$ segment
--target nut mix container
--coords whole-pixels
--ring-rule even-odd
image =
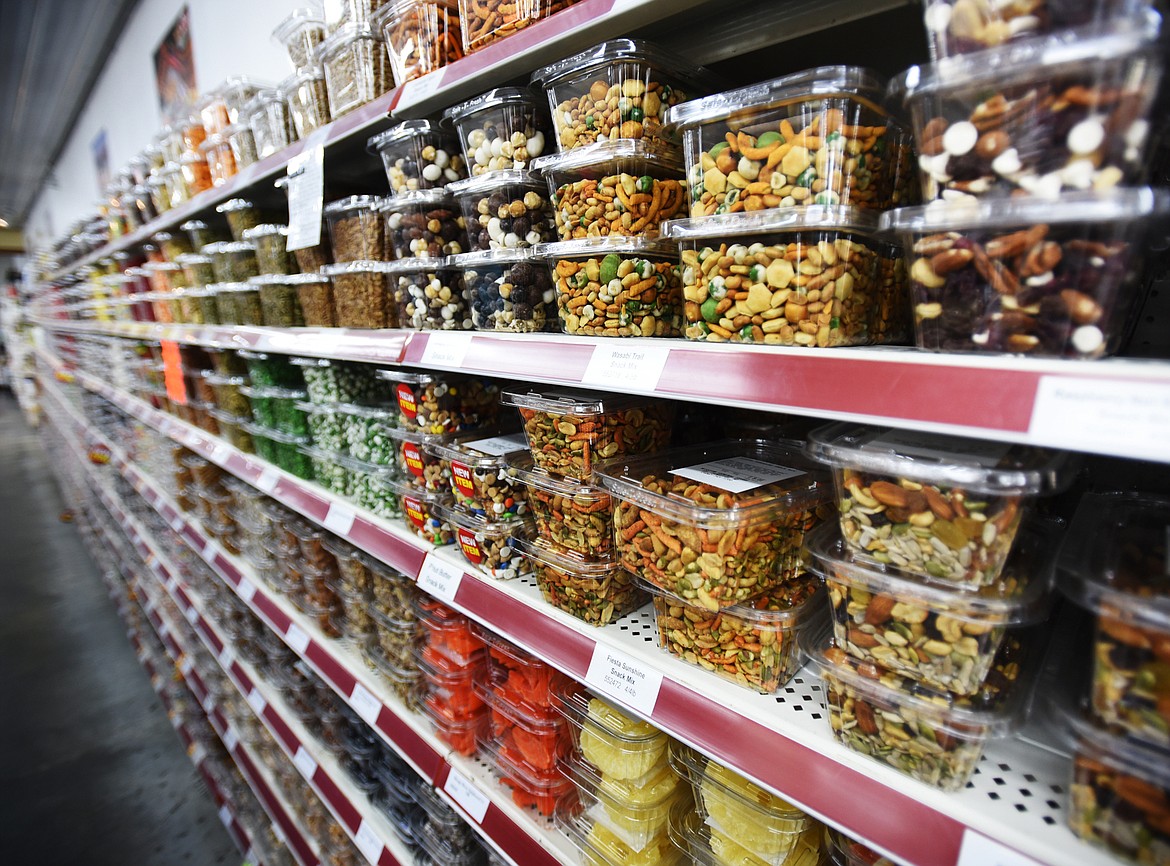
[[[404,121],[370,138],[367,143],[367,150],[380,156],[391,189],[394,193],[445,186],[466,176],[466,165],[453,135],[440,129],[437,123],[423,119]]]
[[[1130,739],[1164,749],[1170,748],[1170,573],[1167,569],[1167,529],[1170,525],[1170,499],[1150,494],[1085,494],[1067,534],[1059,562],[1063,592],[1095,614],[1096,627],[1093,642],[1091,709],[1096,718]]]
[[[1040,621],[1046,612],[1052,573],[1052,540],[1040,530],[1023,532],[999,582],[975,593],[927,585],[894,567],[880,567],[861,559],[839,537],[835,527],[827,526],[808,536],[807,543],[813,558],[812,569],[823,577],[828,588],[835,638],[839,646],[857,660],[875,664],[934,689],[964,696],[977,695],[994,667],[995,659],[1010,627]]]
[[[384,427],[383,432],[392,443],[393,459],[389,462],[397,468],[397,475],[404,485],[448,496],[450,484],[441,461],[432,454],[431,445],[448,441],[451,434],[441,434],[424,433],[416,426],[395,427],[392,423]]]
[[[291,274],[284,279],[294,287],[299,307],[302,312],[303,324],[308,326],[329,327],[336,327],[337,323],[332,288],[332,283],[328,277],[318,274]]]
[[[205,246],[201,252],[211,257],[213,271],[218,282],[225,283],[241,282],[259,274],[254,245],[249,242],[220,242]]]
[[[1023,512],[1036,496],[1060,491],[1070,480],[1074,462],[1061,453],[1030,447],[860,425],[834,424],[812,431],[806,451],[814,458],[832,466],[842,535],[855,555],[877,564],[890,564],[922,581],[940,582],[944,586],[972,590],[995,584],[1014,542]]]
[[[544,181],[537,175],[520,169],[490,173],[452,184],[450,189],[457,197],[463,214],[471,251],[526,248],[555,239],[553,210]]]
[[[684,660],[762,694],[775,693],[804,665],[805,657],[798,647],[800,633],[819,623],[824,607],[819,581],[811,575],[804,574],[752,600],[714,613],[700,605],[684,601],[652,584],[643,582],[643,587],[652,595],[658,626],[659,648]]]
[[[323,266],[321,273],[331,279],[336,322],[337,327],[372,329],[396,327],[398,323],[397,309],[393,302],[391,291],[391,264],[381,261],[349,260],[342,263]]]
[[[317,65],[303,70],[283,81],[278,86],[287,101],[294,131],[298,139],[304,139],[314,130],[328,123],[332,120],[324,71]]]
[[[233,242],[239,242],[243,240],[243,232],[260,224],[261,220],[260,212],[252,202],[241,198],[233,198],[216,206],[216,211],[224,216],[227,221]]]
[[[879,257],[885,246],[876,236],[877,216],[856,208],[813,206],[671,221],[664,229],[679,243],[687,338],[711,342],[741,342],[791,346],[822,347],[871,344],[889,300],[880,296],[886,287],[879,277]]]
[[[387,485],[399,493],[405,527],[432,544],[439,546],[451,544],[456,540],[452,526],[440,515],[439,508],[448,508],[452,500],[446,493],[433,493],[414,486],[397,482],[387,481]]]
[[[254,135],[251,127],[245,121],[228,127],[224,132],[224,137],[228,143],[237,171],[258,161],[258,155]]]
[[[469,432],[491,427],[497,416],[500,403],[499,386],[491,380],[455,373],[417,372],[394,369],[381,369],[377,371],[377,378],[392,383],[399,410],[399,426],[406,428],[414,428],[430,434]]]
[[[552,313],[556,297],[549,271],[544,262],[527,249],[493,250],[452,256],[450,262],[461,271],[470,301],[472,323],[477,330],[527,333],[554,329],[559,319]]]
[[[679,105],[670,111],[666,122],[683,136],[691,217],[818,204],[851,206],[860,209],[881,209],[889,206],[892,192],[894,150],[888,113],[883,104],[886,82],[869,70],[844,65],[817,68]]]
[[[324,207],[323,212],[329,227],[330,238],[335,263],[364,260],[383,260],[385,252],[384,221],[377,208],[381,201],[377,196],[361,195],[334,201]]]
[[[572,150],[546,156],[534,161],[532,168],[545,176],[552,200],[557,231],[561,240],[610,235],[657,237],[662,221],[686,215],[687,209],[683,167],[676,153],[655,150],[645,141],[619,140],[584,149]]]
[[[230,236],[220,228],[213,228],[201,220],[189,220],[179,225],[179,230],[188,235],[192,249],[199,250],[209,244],[228,240]]]
[[[176,261],[183,269],[189,285],[197,287],[210,285],[216,281],[211,256],[193,253],[185,253],[177,256]]]
[[[320,45],[317,56],[324,72],[330,115],[336,118],[377,98],[392,88],[393,82],[382,34],[369,25],[351,26],[340,28]]]
[[[298,272],[294,257],[287,249],[287,241],[288,227],[283,225],[263,224],[246,230],[243,234],[243,240],[254,245],[258,268],[262,274],[290,274]]]
[[[934,67],[911,68],[894,86],[904,97],[913,122],[924,199],[1005,198],[1023,192],[1050,199],[1065,190],[1103,189],[1140,181],[1145,169],[1144,153],[1149,125],[1147,118],[1161,75],[1160,49],[1154,44],[1159,20],[1151,12],[1071,40],[1063,34],[1021,42],[971,56],[953,58]]]
[[[526,450],[510,453],[507,457],[507,473],[527,489],[526,500],[534,518],[538,535],[557,549],[570,552],[588,560],[612,560],[614,537],[612,525],[612,498],[605,488],[554,475],[535,467],[532,454]]]
[[[827,473],[794,448],[760,441],[730,441],[614,460],[597,469],[597,479],[616,499],[613,520],[616,554],[628,570],[671,594],[713,613],[769,593],[794,578],[803,568],[801,553],[806,534],[831,512],[831,493]]]
[[[736,841],[733,831],[725,831],[719,823],[710,819],[704,820],[700,814],[684,803],[673,807],[669,815],[669,838],[689,863],[699,866],[729,866],[742,863],[759,864],[778,864],[782,866],[807,866],[828,861],[824,859],[823,843],[824,827],[815,823],[800,832],[784,835],[786,847],[779,853],[763,857]]]
[[[548,98],[559,150],[584,147],[597,142],[624,139],[643,140],[653,148],[673,145],[671,137],[662,129],[666,113],[671,106],[707,94],[716,82],[706,70],[641,40],[617,39],[602,43],[589,50],[537,70],[532,77],[533,83],[544,88]]]
[[[463,25],[463,49],[465,54],[469,54],[572,5],[577,0],[520,0],[514,3],[504,3],[493,0],[460,0],[459,5],[460,18]]]
[[[458,8],[454,0],[390,0],[378,10],[371,23],[384,38],[395,83],[400,86],[458,60],[463,56],[462,38]]]
[[[457,128],[467,164],[472,176],[499,171],[523,170],[545,151],[548,123],[538,97],[526,88],[506,87],[494,89],[472,99],[449,108],[444,113],[444,120]]]
[[[471,330],[473,325],[468,294],[462,271],[453,265],[454,256],[435,259],[413,258],[389,263],[393,302],[398,320],[402,327],[420,330]]]
[[[1065,193],[1052,200],[1026,197],[901,209],[882,216],[882,227],[900,235],[907,255],[917,344],[920,348],[945,351],[1012,352],[1039,356],[1091,358],[1112,354],[1124,345],[1130,322],[1127,314],[1139,305],[1144,239],[1150,219],[1170,215],[1170,195],[1145,188],[1112,188],[1099,191]]]
[[[442,188],[401,193],[384,201],[381,208],[385,216],[386,248],[392,250],[397,259],[421,258],[439,258],[468,251],[468,242],[464,219],[453,196]]]
[[[515,532],[524,530],[528,525],[528,521],[521,519],[489,522],[480,516],[471,514],[459,508],[436,506],[437,515],[454,528],[456,545],[467,562],[474,568],[494,579],[506,580],[530,573],[532,569],[531,563],[516,550]]]
[[[514,536],[519,551],[533,562],[536,581],[546,602],[586,623],[597,626],[605,626],[642,606],[646,599],[633,577],[615,560],[587,560],[572,552],[557,548],[527,530]]]
[[[314,8],[296,8],[272,31],[272,39],[285,47],[294,70],[300,70],[313,64],[318,47],[326,39],[325,21]]]
[[[671,241],[656,238],[615,236],[590,238],[539,245],[533,253],[547,262],[555,284],[561,327],[565,333],[589,336],[643,336],[670,337],[679,335],[683,292],[677,246]]]
[[[438,460],[440,476],[448,480],[456,505],[467,514],[482,517],[487,520],[509,522],[528,513],[527,497],[523,486],[510,470],[507,460],[508,455],[527,448],[520,434],[486,437],[481,433],[473,433],[456,438],[428,441],[424,449],[431,458]]]
[[[263,324],[269,327],[299,327],[305,325],[294,277],[282,274],[262,274],[249,280],[249,285],[258,288],[263,317]]]
[[[283,92],[276,88],[266,88],[258,93],[246,109],[247,121],[252,131],[257,158],[263,159],[285,148],[295,140],[288,102]]]

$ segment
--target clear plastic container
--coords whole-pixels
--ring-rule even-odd
[[[288,227],[284,225],[264,224],[245,230],[242,236],[243,240],[254,245],[258,268],[261,274],[291,274],[297,271],[295,260],[287,248]]]
[[[430,691],[431,696],[441,698],[454,716],[463,717],[479,713],[485,705],[473,687],[476,679],[481,675],[484,655],[481,648],[465,658],[453,659],[442,652],[445,648],[441,640],[437,642],[422,643],[416,650],[416,662]],[[426,636],[430,628],[424,620],[420,620],[422,633]],[[466,636],[466,623],[456,625]]]
[[[636,579],[616,561],[587,560],[573,553],[555,548],[546,541],[528,532],[514,536],[519,551],[533,561],[536,580],[545,602],[591,625],[604,626],[641,607],[647,599],[636,583]]]
[[[313,64],[318,47],[326,38],[325,21],[317,10],[308,7],[295,9],[272,31],[272,40],[284,46],[293,68],[298,71]]]
[[[217,282],[211,256],[193,253],[185,253],[176,257],[176,261],[183,269],[189,286],[198,287],[205,286]]]
[[[363,405],[376,405],[385,399],[385,388],[379,381],[376,368],[365,364],[319,358],[294,356],[289,359],[291,364],[300,369],[310,401],[314,403],[349,403]]]
[[[450,191],[456,195],[463,213],[471,251],[525,249],[555,239],[553,209],[548,197],[547,186],[539,176],[522,170],[492,172],[450,185]]]
[[[251,201],[240,198],[233,198],[216,206],[216,211],[224,216],[227,221],[233,242],[243,241],[243,232],[262,223],[260,211]],[[207,252],[201,248],[200,252]]]
[[[527,443],[537,466],[553,474],[587,481],[592,477],[597,461],[660,451],[669,443],[675,407],[668,402],[629,395],[608,395],[559,388],[534,386],[528,390],[509,390],[502,393],[501,404],[517,407],[523,420]]]
[[[238,166],[229,140],[226,135],[217,134],[209,136],[205,142],[199,146],[199,155],[208,168],[210,181],[213,187],[223,186],[229,179],[238,173]]]
[[[392,383],[399,410],[399,425],[406,428],[416,428],[430,434],[468,432],[489,428],[497,418],[500,402],[500,386],[491,380],[455,373],[433,372],[417,372],[394,369],[377,370],[377,378]]]
[[[537,246],[534,253],[546,261],[555,284],[561,329],[566,333],[587,336],[614,336],[674,337],[680,335],[683,307],[683,291],[678,249],[673,242],[661,239],[621,236],[575,240]]]
[[[995,583],[1012,547],[1022,515],[1036,496],[1057,492],[1069,483],[1076,463],[1068,455],[1037,448],[869,426],[833,424],[810,433],[808,454],[833,468],[842,536],[856,555],[877,564],[892,564],[909,574],[972,590]]]
[[[263,316],[263,324],[269,327],[299,327],[305,324],[295,284],[289,275],[264,273],[251,279],[248,284],[258,289]]]
[[[1170,498],[1145,494],[1089,493],[1082,498],[1060,553],[1061,587],[1068,596],[1094,613],[1096,626],[1093,642],[1092,711],[1099,720],[1132,739],[1164,749],[1170,748],[1170,571],[1167,567],[1170,532]]]
[[[318,57],[324,72],[331,117],[336,118],[375,99],[390,90],[393,85],[390,66],[382,33],[369,25],[347,25],[331,35],[318,49]]]
[[[224,131],[224,137],[228,143],[233,160],[237,171],[256,162],[259,158],[257,152],[256,144],[252,128],[245,121],[227,127]]]
[[[562,809],[555,814],[555,825],[579,851],[582,861],[590,866],[681,866],[688,861],[666,834],[658,835],[641,850],[635,850],[609,827],[594,818],[591,813],[572,809]]]
[[[468,292],[462,270],[452,264],[454,256],[435,259],[412,258],[390,263],[393,304],[398,320],[403,327],[419,330],[471,330],[473,326]]]
[[[185,233],[190,241],[192,249],[201,251],[203,247],[213,243],[225,241],[230,238],[229,234],[219,229],[214,229],[202,220],[189,220],[179,225],[179,230]]]
[[[368,260],[349,260],[342,263],[323,266],[322,274],[331,280],[336,324],[339,327],[373,329],[396,327],[398,323],[397,308],[392,302],[391,285],[391,265],[387,262]]]
[[[463,24],[463,49],[465,54],[469,54],[546,18],[572,5],[577,0],[520,0],[514,3],[477,3],[472,0],[460,0],[459,7],[461,20]]]
[[[770,592],[791,580],[803,569],[802,554],[806,533],[832,513],[828,474],[795,448],[761,441],[732,440],[706,446],[697,446],[609,462],[597,471],[596,478],[615,498],[613,522],[617,556],[628,570],[663,590],[713,613]]]
[[[942,204],[898,210],[884,216],[882,226],[900,235],[907,258],[917,344],[921,348],[940,351],[1007,352],[1039,356],[1093,358],[1112,354],[1124,345],[1130,323],[1127,315],[1140,300],[1144,240],[1152,218],[1170,215],[1170,198],[1162,191],[1132,188],[1060,194],[1054,200],[1023,197]]]
[[[615,235],[653,237],[658,236],[661,222],[687,214],[687,201],[683,165],[677,154],[656,151],[645,141],[620,140],[542,157],[533,163],[533,170],[543,173],[553,202],[555,222],[559,238],[565,240]]]
[[[394,427],[393,423],[383,426],[385,435],[389,438],[393,453],[391,462],[397,466],[399,479],[406,485],[433,493],[447,494],[450,486],[445,467],[433,453],[430,446],[448,441],[451,434],[438,434],[424,433],[416,427]]]
[[[833,631],[838,644],[857,660],[873,663],[932,688],[962,696],[977,694],[991,671],[1008,627],[1035,622],[1045,617],[1052,576],[1053,541],[1046,532],[1035,529],[1021,532],[1014,551],[1003,570],[1000,581],[975,592],[931,586],[892,566],[878,566],[855,555],[831,524],[809,534],[806,544],[813,558],[810,568],[825,579],[832,613]]]
[[[506,523],[528,514],[528,499],[524,488],[510,470],[506,459],[508,454],[526,449],[521,434],[485,438],[482,434],[470,434],[453,440],[426,442],[425,449],[428,455],[439,462],[439,475],[448,480],[456,505],[466,513],[493,522],[501,521]]]
[[[404,523],[408,530],[437,546],[442,546],[454,543],[454,531],[449,523],[439,515],[436,506],[448,506],[451,502],[451,498],[444,494],[429,492],[416,487],[390,482],[387,484],[399,493]]]
[[[1160,21],[1152,12],[1070,39],[1064,34],[1030,40],[965,57],[956,57],[934,67],[912,68],[895,85],[913,120],[924,200],[1004,199],[1022,192],[1051,200],[1065,190],[1105,189],[1143,179],[1150,112],[1162,72],[1161,53],[1154,42]]]
[[[531,572],[531,563],[516,551],[515,531],[523,531],[530,523],[522,519],[488,522],[479,516],[470,514],[456,507],[446,508],[436,506],[436,513],[454,528],[456,545],[465,559],[472,567],[497,580],[509,580]]]
[[[430,719],[435,728],[436,735],[460,754],[469,757],[478,752],[478,742],[485,734],[489,721],[488,711],[486,707],[477,714],[465,719],[460,719],[453,716],[448,707],[438,700],[429,697],[424,700],[422,707],[423,714]]]
[[[202,375],[204,380],[214,389],[215,403],[218,409],[231,416],[246,419],[251,417],[250,399],[241,392],[241,387],[246,385],[247,379],[243,376],[225,376],[210,370],[203,370]]]
[[[702,96],[719,85],[706,70],[681,57],[668,54],[650,43],[631,39],[614,39],[540,69],[533,74],[532,81],[546,91],[560,151],[581,148],[600,141],[641,140],[658,150],[674,143],[663,127],[667,110],[675,104]]]
[[[151,236],[151,242],[161,250],[166,261],[176,263],[180,255],[191,253],[192,249],[187,237],[166,232],[157,232]]]
[[[825,825],[825,830],[828,853],[834,866],[895,866],[894,862],[868,847],[868,846],[835,828]]]
[[[400,193],[384,202],[381,208],[385,216],[386,248],[393,250],[393,257],[400,259],[419,258],[438,258],[465,252],[469,249],[464,219],[453,196],[444,189],[434,189]]]
[[[252,130],[257,159],[263,159],[284,149],[295,140],[288,102],[283,92],[275,88],[266,88],[258,93],[246,109],[247,122]]]
[[[879,257],[885,246],[878,238],[876,215],[851,208],[812,206],[673,221],[663,228],[679,244],[684,303],[685,335],[691,339],[712,342],[738,342],[818,348],[847,345],[865,345],[874,342],[881,311],[891,303],[880,296]]]
[[[524,495],[533,516],[538,534],[555,548],[566,550],[590,560],[609,560],[613,553],[613,505],[611,495],[602,487],[554,475],[536,467],[531,452],[524,449],[509,453],[506,458],[507,474],[523,485]]]
[[[229,304],[235,313],[235,324],[260,326],[265,324],[264,315],[259,286],[249,283],[220,283],[219,296],[228,293],[232,296]]]
[[[628,715],[608,702],[571,683],[552,691],[553,705],[571,724],[581,756],[610,782],[644,781],[651,774],[667,765],[670,738],[651,724]]]
[[[671,110],[666,122],[683,136],[691,217],[698,218],[719,214],[814,205],[841,206],[878,211],[890,206],[893,180],[890,117],[883,103],[887,83],[870,70],[846,66],[831,66],[812,69],[679,105]]]
[[[293,274],[289,278],[295,288],[305,325],[321,327],[337,327],[337,320],[332,281],[326,276],[315,273]]]
[[[486,738],[480,745],[485,759],[491,762],[498,772],[504,785],[512,790],[513,801],[520,807],[531,807],[540,815],[550,818],[557,809],[570,809],[577,804],[576,787],[555,768],[541,769],[532,766],[518,749],[510,748],[510,743]]]
[[[523,170],[546,150],[546,137],[549,127],[537,96],[526,88],[506,87],[495,89],[445,110],[444,120],[453,124],[457,129],[471,175],[476,176],[491,172]]]
[[[741,844],[732,831],[726,831],[716,822],[706,820],[683,804],[673,809],[669,817],[669,836],[676,848],[695,866],[738,866],[743,863],[752,866],[810,866],[824,861],[823,828],[815,824],[791,836],[789,847],[782,852],[763,857]]]
[[[395,426],[397,417],[396,408],[388,404],[371,406],[337,403],[326,406],[333,414],[336,421],[338,443],[336,449],[346,453],[355,459],[376,466],[388,466],[395,463],[398,453],[396,442],[386,430]]]
[[[552,330],[557,327],[559,319],[554,315],[555,294],[550,273],[543,260],[534,256],[529,249],[512,249],[472,253],[451,257],[452,264],[461,270],[471,302],[471,321],[477,330],[527,333]]]
[[[573,688],[573,680],[478,623],[471,622],[471,632],[485,643],[487,648],[486,667],[480,682],[516,712],[529,719],[544,721],[559,719],[559,714],[553,705],[552,692],[554,688]]]
[[[297,389],[305,387],[300,369],[291,363],[288,356],[277,354],[270,354],[240,349],[236,354],[246,365],[251,384],[255,386],[282,387]]]
[[[304,400],[305,394],[304,390],[295,390],[277,387],[259,386],[242,386],[239,391],[251,400],[252,418],[261,426],[290,435],[307,438],[309,431],[306,413],[297,406]]]
[[[569,724],[556,713],[530,716],[519,707],[513,706],[507,693],[498,692],[480,676],[474,683],[474,691],[491,710],[491,734],[501,753],[513,762],[534,774],[554,772],[562,768],[566,759],[575,753],[575,744]]]
[[[452,0],[391,0],[380,7],[371,24],[384,38],[395,83],[399,86],[455,62],[463,56],[462,34],[457,4]]]
[[[183,153],[177,164],[178,172],[171,172],[171,207],[177,207],[199,193],[212,188],[213,183],[209,165],[206,156],[202,151],[203,145],[200,145],[200,153]]]
[[[203,247],[202,253],[212,258],[212,267],[217,281],[221,283],[239,283],[259,274],[254,245],[248,242],[219,242]]]
[[[330,122],[332,118],[324,70],[317,66],[306,68],[282,82],[279,88],[287,101],[294,130],[298,139],[306,138],[312,132]]]
[[[367,143],[367,150],[380,156],[391,189],[394,193],[445,186],[466,176],[466,164],[454,136],[440,128],[437,123],[423,119],[404,121],[370,138]]]
[[[378,208],[382,200],[375,196],[364,195],[350,197],[332,202],[324,207],[324,215],[327,221],[335,263],[366,260],[383,260],[386,248],[384,231],[386,226]]]

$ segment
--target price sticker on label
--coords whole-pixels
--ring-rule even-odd
[[[659,346],[597,345],[582,378],[582,384],[635,390],[652,391],[657,385],[669,356],[670,348]]]
[[[650,668],[644,663],[619,650],[609,648],[599,642],[595,647],[585,679],[586,684],[626,704],[646,716],[652,715],[661,686],[663,677],[661,673]]]
[[[359,850],[371,864],[378,864],[383,850],[383,843],[370,823],[363,818],[355,835],[354,840]]]
[[[280,479],[279,473],[274,469],[270,467],[265,467],[256,480],[255,485],[258,489],[271,494],[275,489]]]
[[[444,789],[458,805],[464,809],[477,823],[482,823],[490,804],[489,798],[476,784],[453,766],[444,785]]]
[[[987,837],[975,832],[968,828],[964,832],[963,838],[956,866],[1041,866],[1038,861]]]
[[[313,757],[305,750],[303,746],[298,746],[297,750],[293,758],[293,762],[304,778],[308,780],[312,779],[317,769],[317,763]]]
[[[350,506],[335,502],[330,504],[328,511],[323,522],[323,527],[341,536],[347,535],[351,529],[355,520],[355,512]]]
[[[238,735],[234,728],[229,727],[226,732],[223,739],[224,744],[227,750],[230,752],[234,750],[238,744],[239,740]]]
[[[185,612],[185,616],[187,620],[191,625],[195,625],[199,618],[199,612],[193,607],[188,607]]]
[[[441,331],[432,331],[427,334],[427,340],[420,363],[426,366],[437,366],[457,368],[462,367],[467,351],[471,344],[472,335],[468,333]]]
[[[244,601],[249,602],[254,598],[257,590],[256,586],[253,582],[246,578],[241,578],[237,587],[237,593]]]
[[[219,656],[219,664],[225,669],[230,669],[236,658],[235,650],[232,646],[226,645]]]
[[[427,554],[418,577],[418,585],[422,589],[438,599],[449,602],[454,602],[463,574],[463,569],[458,564],[449,562],[440,557],[437,552],[433,551]]]
[[[226,445],[218,442],[213,448],[211,454],[211,458],[213,462],[220,463],[226,462],[231,457],[231,449]]]
[[[375,727],[382,708],[381,702],[376,698],[360,682],[355,684],[351,693],[351,707],[369,724]]]
[[[254,686],[247,696],[247,701],[253,710],[258,715],[262,715],[267,707],[266,699],[263,696]]]
[[[209,537],[204,544],[203,553],[204,560],[212,564],[217,557],[225,552],[216,539]]]
[[[309,635],[295,623],[290,623],[286,633],[286,641],[291,648],[299,654],[303,655],[307,649],[310,642]]]
[[[671,470],[671,474],[701,482],[732,493],[741,493],[762,486],[804,475],[803,471],[748,458],[728,458]]]

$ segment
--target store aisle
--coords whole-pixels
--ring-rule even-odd
[[[57,520],[63,504],[36,436],[24,423],[15,399],[5,392],[0,395],[0,849],[5,863],[33,863],[45,866],[123,866],[141,864],[206,866],[239,863],[240,855],[220,823],[215,808],[151,688],[76,529]]]

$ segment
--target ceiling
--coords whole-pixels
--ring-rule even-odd
[[[20,228],[42,183],[64,147],[67,137],[124,25],[139,0],[0,0],[0,218]]]

